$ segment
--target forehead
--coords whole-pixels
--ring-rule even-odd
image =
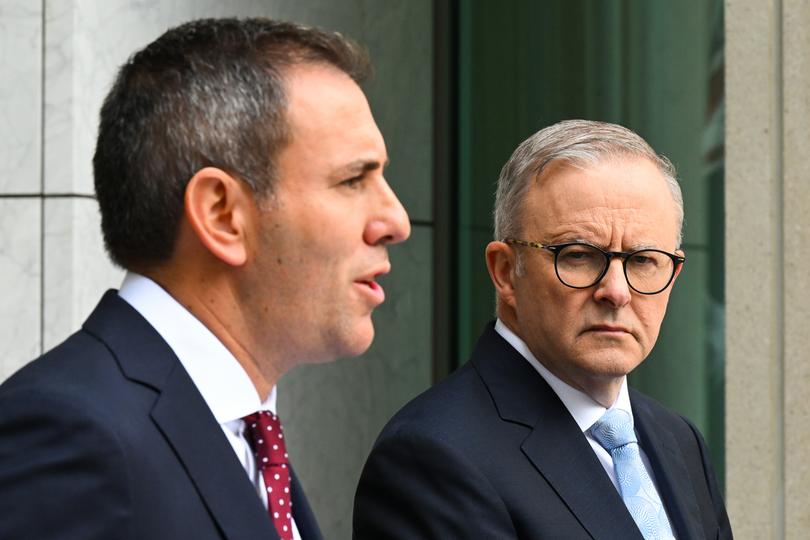
[[[578,166],[560,162],[550,164],[534,182],[527,193],[523,223],[527,229],[546,242],[581,239],[603,245],[652,245],[674,249],[677,238],[677,215],[676,204],[663,175],[650,159],[634,157],[619,157],[605,160],[592,165]]]
[[[345,140],[348,136],[369,139],[370,143],[382,143],[382,138],[374,120],[365,95],[356,82],[345,73],[330,65],[321,63],[309,63],[294,66],[286,70],[284,78],[287,104],[286,119],[290,128],[292,138],[321,137],[328,133],[332,134],[336,133]]]
[[[289,68],[285,74],[285,88],[287,100],[286,120],[288,127],[288,142],[279,153],[277,161],[279,173],[278,185],[279,189],[321,189],[345,178],[361,174],[364,166],[380,171],[387,160],[387,155],[384,140],[374,120],[365,96],[359,86],[346,74],[331,66],[323,64],[303,64]]]

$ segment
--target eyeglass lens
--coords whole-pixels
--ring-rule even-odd
[[[558,276],[563,283],[571,287],[584,288],[594,285],[602,276],[609,261],[608,256],[594,247],[583,244],[567,246],[558,251],[556,258],[556,265]],[[674,268],[674,261],[668,256],[655,250],[643,250],[635,253],[626,260],[625,267],[626,277],[630,286],[637,291],[644,293],[652,293],[657,292],[666,287],[672,276]]]

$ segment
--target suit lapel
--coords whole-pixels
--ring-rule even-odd
[[[594,539],[644,540],[619,495],[575,421],[554,392],[529,363],[490,327],[479,340],[472,358],[473,363],[489,390],[500,416],[504,421],[521,424],[531,429],[521,445],[522,452],[551,486],[583,526]]]
[[[277,534],[260,500],[213,415],[173,352],[154,329],[128,304],[113,291],[109,291],[86,322],[83,328],[103,341],[113,352],[124,374],[135,383],[152,387],[158,394],[150,414],[152,419],[173,449],[225,538],[232,540],[279,539]]]
[[[655,419],[652,411],[645,404],[634,398],[635,393],[631,392],[631,401],[633,409],[636,429],[639,435],[639,443],[646,453],[654,472],[662,500],[666,508],[676,536],[680,540],[700,539],[704,537],[700,524],[701,518],[695,495],[689,478],[688,469],[674,435]]]
[[[642,536],[619,495],[576,424],[577,433],[570,433],[566,425],[550,416],[547,421],[541,420],[521,446],[524,453],[553,488],[588,532],[595,539],[642,540]]]
[[[244,540],[260,538],[277,539],[277,534],[259,498],[210,411],[188,376],[178,362],[177,367],[168,380],[152,412],[153,419],[174,449],[207,507],[228,540]]]

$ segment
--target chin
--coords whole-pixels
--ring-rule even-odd
[[[359,325],[345,333],[341,337],[338,357],[355,357],[363,354],[369,349],[373,341],[375,334],[373,325],[369,319],[366,323]]]
[[[639,353],[619,350],[611,350],[607,351],[596,351],[583,357],[578,363],[587,371],[594,375],[613,378],[618,377],[622,377],[633,371],[644,360],[637,357]]]

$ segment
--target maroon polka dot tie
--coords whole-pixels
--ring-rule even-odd
[[[279,418],[274,414],[268,411],[261,411],[247,416],[243,419],[246,424],[246,433],[254,451],[257,467],[261,472],[264,480],[268,503],[268,512],[277,530],[281,540],[293,540],[290,492],[290,477],[288,459]]]

